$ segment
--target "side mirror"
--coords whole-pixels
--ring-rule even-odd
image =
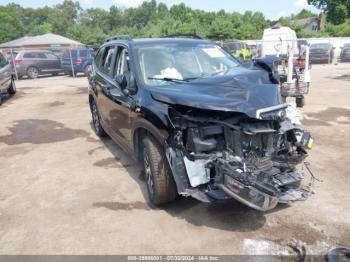
[[[115,80],[122,90],[124,94],[128,95],[132,95],[136,93],[137,91],[137,87],[135,79],[133,75],[134,74],[130,74],[129,81],[126,76],[127,75],[116,75],[114,80]]]
[[[124,75],[119,74],[121,75],[116,75],[114,80],[115,80],[118,85],[119,85],[122,90],[126,88],[128,83],[127,82],[126,76]]]

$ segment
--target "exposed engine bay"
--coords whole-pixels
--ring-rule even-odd
[[[281,104],[271,107],[257,110],[255,118],[237,112],[220,112],[209,110],[197,109],[185,106],[175,106],[169,107],[169,118],[174,130],[168,140],[166,153],[179,193],[186,196],[191,196],[205,202],[233,198],[257,210],[265,211],[274,208],[279,203],[288,203],[306,198],[305,192],[298,190],[305,174],[297,169],[297,165],[301,164],[307,156],[307,150],[312,148],[313,139],[310,134],[288,117],[286,111],[289,104]]]

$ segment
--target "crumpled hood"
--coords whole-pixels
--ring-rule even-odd
[[[177,104],[202,109],[225,111],[240,112],[254,118],[258,109],[275,106],[282,104],[279,87],[277,84],[272,84],[269,78],[268,73],[262,70],[254,68],[245,68],[241,66],[232,70],[223,76],[219,76],[199,79],[189,82],[156,87],[152,87],[151,92],[152,97],[156,100],[170,104]]]

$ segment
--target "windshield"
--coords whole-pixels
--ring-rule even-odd
[[[172,43],[170,44],[165,44],[149,46],[141,46],[137,48],[139,58],[139,62],[143,80],[147,85],[152,86],[166,85],[184,82],[199,78],[208,77],[227,73],[231,69],[239,65],[239,62],[217,45],[211,44],[186,44],[180,43],[176,44]]]

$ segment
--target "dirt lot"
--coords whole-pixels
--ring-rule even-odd
[[[288,245],[300,240],[305,243],[308,254],[322,254],[331,246],[350,243],[350,169],[349,165],[350,157],[350,65],[324,66],[314,66],[312,73],[312,89],[305,108],[305,125],[315,136],[315,146],[309,158],[314,174],[324,182],[315,184],[315,194],[307,202],[299,202],[290,207],[282,206],[268,213],[257,212],[233,201],[225,204],[204,204],[192,199],[181,199],[160,209],[148,205],[141,168],[115,146],[110,139],[99,140],[92,131],[87,100],[87,80],[81,76],[75,79],[63,76],[18,81],[18,94],[4,102],[0,109],[0,254],[228,254],[272,254],[292,252]]]

